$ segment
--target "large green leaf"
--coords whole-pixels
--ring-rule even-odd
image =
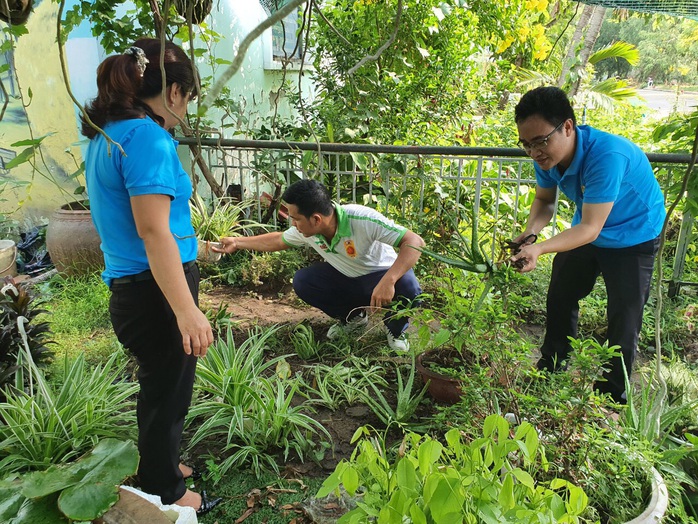
[[[91,521],[97,518],[103,514],[118,501],[119,497],[118,493],[119,489],[118,484],[110,483],[94,483],[90,482],[77,484],[63,491],[59,497],[58,502],[59,509],[70,519],[80,521]]]
[[[23,502],[26,498],[19,492],[18,486],[12,485],[13,486],[0,487],[0,522],[8,522],[10,518],[16,516]]]
[[[596,64],[602,60],[610,58],[626,60],[632,66],[639,64],[640,54],[636,46],[623,41],[617,41],[593,53],[589,59],[589,63]]]
[[[2,521],[8,524],[61,524],[70,522],[59,511],[56,503],[57,499],[56,494],[34,500],[26,498],[15,517],[7,521]]]
[[[24,478],[22,483],[21,492],[23,496],[34,499],[48,495],[62,490],[77,483],[84,477],[84,473],[74,471],[74,464],[53,466],[43,471],[38,471],[27,474]]]
[[[23,496],[40,501],[50,498],[56,498],[52,495],[62,490],[57,504],[65,515],[74,520],[85,521],[93,520],[102,514],[118,500],[118,487],[124,479],[136,472],[138,464],[138,453],[134,442],[108,438],[100,441],[91,453],[66,466],[53,466],[44,471],[31,473],[24,478],[20,492]]]

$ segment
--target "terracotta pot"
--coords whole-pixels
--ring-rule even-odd
[[[428,351],[419,355],[416,361],[417,370],[425,383],[428,383],[428,392],[435,400],[450,404],[454,404],[458,402],[462,395],[461,384],[461,380],[438,373],[431,370],[424,366],[423,361],[428,361],[429,357],[441,351],[437,349]]]
[[[90,211],[80,201],[64,205],[53,213],[49,221],[46,234],[47,249],[58,272],[64,275],[72,276],[90,273],[104,267],[103,255],[100,248],[100,239],[92,221]]]

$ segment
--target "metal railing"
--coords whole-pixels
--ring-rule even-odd
[[[479,214],[481,208],[486,208],[490,216],[486,234],[492,239],[491,254],[495,252],[500,238],[510,238],[521,230],[534,193],[535,181],[533,161],[519,148],[486,148],[285,142],[224,139],[201,139],[204,162],[219,185],[237,198],[254,200],[256,219],[261,220],[270,204],[277,205],[281,190],[297,179],[312,178],[324,181],[337,201],[370,205],[386,215],[411,227],[429,217],[439,216],[446,206],[466,214]],[[649,153],[648,157],[661,183],[683,174],[690,160],[689,155]],[[691,238],[693,223],[690,214],[680,237],[669,289],[679,292],[686,250]],[[554,219],[545,234],[552,235],[569,220],[574,209],[567,203],[559,204]],[[180,138],[180,146],[197,144],[194,139]],[[200,181],[198,190],[205,193],[209,186]],[[272,213],[271,220],[276,224],[278,214]]]

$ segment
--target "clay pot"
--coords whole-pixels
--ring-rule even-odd
[[[429,358],[441,350],[431,350],[421,354],[417,357],[416,364],[417,369],[424,383],[428,383],[428,392],[435,400],[450,404],[454,404],[458,402],[462,395],[461,384],[461,380],[435,372],[424,365],[422,361],[428,361]]]
[[[213,6],[213,0],[175,0],[174,3],[177,13],[186,19],[188,18],[188,13],[191,12],[191,20],[192,24],[201,24],[210,13]]]
[[[68,276],[73,276],[90,273],[104,267],[103,255],[100,246],[101,241],[92,221],[90,210],[82,202],[73,202],[64,205],[53,213],[49,221],[46,234],[46,245],[52,261],[59,273]]]

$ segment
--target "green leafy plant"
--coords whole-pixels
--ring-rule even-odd
[[[427,391],[427,385],[423,386],[421,390],[415,393],[415,382],[416,370],[414,353],[412,356],[412,361],[405,381],[399,366],[396,365],[397,386],[395,407],[387,400],[382,390],[374,382],[367,379],[366,382],[372,391],[364,393],[363,400],[386,426],[396,424],[401,427],[405,427],[410,424],[419,405]]]
[[[191,447],[208,438],[219,438],[223,445],[222,453],[228,454],[219,464],[220,475],[224,475],[230,468],[249,463],[258,475],[265,469],[279,470],[274,453],[281,451],[285,459],[294,451],[302,460],[307,453],[316,449],[319,444],[312,439],[319,437],[331,438],[325,428],[306,413],[307,407],[293,402],[295,396],[300,394],[301,380],[281,371],[285,360],[280,356],[265,360],[264,351],[280,328],[276,326],[270,328],[253,330],[238,348],[229,329],[227,340],[218,340],[209,350],[206,359],[198,365],[195,389],[205,397],[193,406],[189,414],[191,420],[197,418],[201,420],[191,440]]]
[[[235,203],[221,199],[211,206],[207,205],[200,196],[196,195],[190,202],[192,224],[199,240],[218,242],[221,237],[232,236],[242,236],[247,231],[253,229],[267,229],[271,226],[246,218],[248,212],[254,205],[254,201],[246,201]]]
[[[378,365],[371,365],[367,360],[356,356],[352,356],[332,366],[319,364],[312,367],[312,381],[314,386],[310,392],[318,397],[312,400],[334,411],[344,404],[353,405],[369,396],[367,388],[372,385],[383,388],[388,386],[387,382],[384,377],[384,369]]]
[[[507,421],[499,415],[491,415],[485,420],[482,436],[468,443],[456,428],[447,432],[443,443],[428,436],[408,432],[397,450],[387,450],[384,440],[364,427],[355,432],[353,442],[361,438],[350,460],[341,462],[319,490],[317,497],[324,497],[343,486],[350,496],[358,496],[356,508],[341,517],[339,524],[364,522],[374,520],[379,523],[403,522],[408,519],[413,522],[451,524],[455,522],[513,523],[532,522],[584,522],[583,515],[587,506],[587,497],[582,489],[565,480],[556,478],[548,482],[535,482],[534,476],[538,470],[547,468],[547,462],[536,429],[526,421],[512,431]]]
[[[10,477],[0,481],[0,521],[15,524],[34,524],[38,522],[65,523],[79,521],[92,521],[102,515],[119,500],[119,485],[128,477],[136,473],[138,462],[138,452],[133,442],[108,438],[99,441],[92,451],[69,464],[54,466],[42,471],[36,471],[19,478]]]
[[[5,472],[17,472],[41,468],[73,460],[93,447],[102,438],[133,438],[136,430],[134,400],[138,388],[137,384],[124,380],[127,360],[123,353],[115,353],[102,365],[98,365],[93,368],[86,366],[83,354],[79,354],[73,362],[66,361],[63,379],[50,383],[29,359],[24,361],[34,393],[28,393],[18,388],[7,389],[5,402],[0,403],[0,469]]]
[[[51,334],[49,322],[37,322],[37,316],[46,312],[40,307],[42,303],[36,301],[25,287],[7,283],[0,291],[0,390],[4,384],[10,383],[21,365],[21,351],[25,346],[25,340],[33,362],[39,366],[44,366],[54,353],[47,346],[52,343],[49,338]],[[19,389],[24,389],[26,384],[20,382]],[[4,394],[0,392],[0,400]]]
[[[291,333],[290,340],[294,350],[299,357],[304,360],[310,360],[319,356],[322,348],[320,343],[315,340],[313,329],[306,324],[301,323],[296,326]]]

